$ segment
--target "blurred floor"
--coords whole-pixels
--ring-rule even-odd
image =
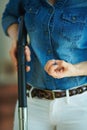
[[[0,84],[0,130],[12,130],[13,124],[14,111],[17,98],[17,86],[15,85],[11,85],[1,86]]]

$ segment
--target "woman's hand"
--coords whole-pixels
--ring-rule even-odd
[[[46,72],[51,76],[55,78],[61,79],[59,78],[69,77],[76,76],[76,73],[79,73],[76,71],[78,71],[75,66],[62,60],[49,60],[46,64],[44,69],[45,69]]]
[[[11,59],[13,63],[14,68],[17,70],[17,41],[16,40],[12,40],[12,45],[9,52],[10,54]],[[25,46],[25,51],[26,61],[30,62],[29,61],[31,60],[30,55],[30,51],[28,46]],[[28,66],[26,66],[26,70],[27,72],[30,71],[30,67]]]
[[[11,25],[10,25],[7,31],[9,37],[10,37],[12,44],[12,45],[9,52],[10,54],[11,59],[13,63],[15,69],[17,70],[17,46],[18,32],[18,25],[19,24],[15,23]],[[30,55],[30,51],[28,46],[25,46],[25,53],[26,61],[30,62],[29,61],[31,60]],[[30,67],[28,66],[26,66],[26,71],[29,71],[30,69]]]

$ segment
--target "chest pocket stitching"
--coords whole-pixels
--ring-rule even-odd
[[[30,19],[28,24],[30,33],[31,31],[35,31],[36,26],[35,19],[36,15],[39,13],[40,7],[41,6],[34,7],[36,6],[31,7],[33,6],[28,5],[24,6],[25,10],[25,15],[28,14],[29,14]],[[29,25],[30,25],[30,26],[29,27]]]
[[[62,20],[64,20],[68,22],[75,23],[79,23],[86,24],[87,23],[86,19],[87,19],[85,15],[85,17],[78,14],[79,15],[75,14],[67,14],[63,13],[61,16]]]
[[[35,8],[33,7],[26,7],[28,6],[24,7],[26,12],[32,14],[38,14],[40,7]]]

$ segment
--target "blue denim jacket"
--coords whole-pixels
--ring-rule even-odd
[[[26,28],[30,38],[30,45],[29,45],[31,52],[31,61],[32,62],[26,63],[30,65],[31,69],[31,71],[26,74],[27,83],[31,84],[32,86],[37,87],[44,89],[49,89],[53,90],[60,89],[62,90],[85,84],[87,83],[87,76],[67,77],[59,79],[56,79],[50,76],[44,71],[44,67],[47,61],[53,59],[58,59],[63,60],[70,63],[75,64],[83,61],[87,61],[87,0],[56,0],[56,3],[52,6],[44,0],[10,0],[6,7],[6,8],[3,14],[2,20],[2,24],[5,32],[6,32],[8,27],[12,24],[18,22],[18,19],[20,15],[24,14],[24,17]]]

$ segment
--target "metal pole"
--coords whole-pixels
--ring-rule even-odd
[[[25,71],[25,54],[24,52],[25,46],[27,42],[27,34],[25,29],[23,16],[21,16],[19,20],[19,28],[18,37],[17,50],[18,66],[18,104],[19,120],[19,130],[28,130],[28,122],[27,124],[28,119],[27,114],[28,116],[27,111],[27,101],[26,90],[26,86]]]

